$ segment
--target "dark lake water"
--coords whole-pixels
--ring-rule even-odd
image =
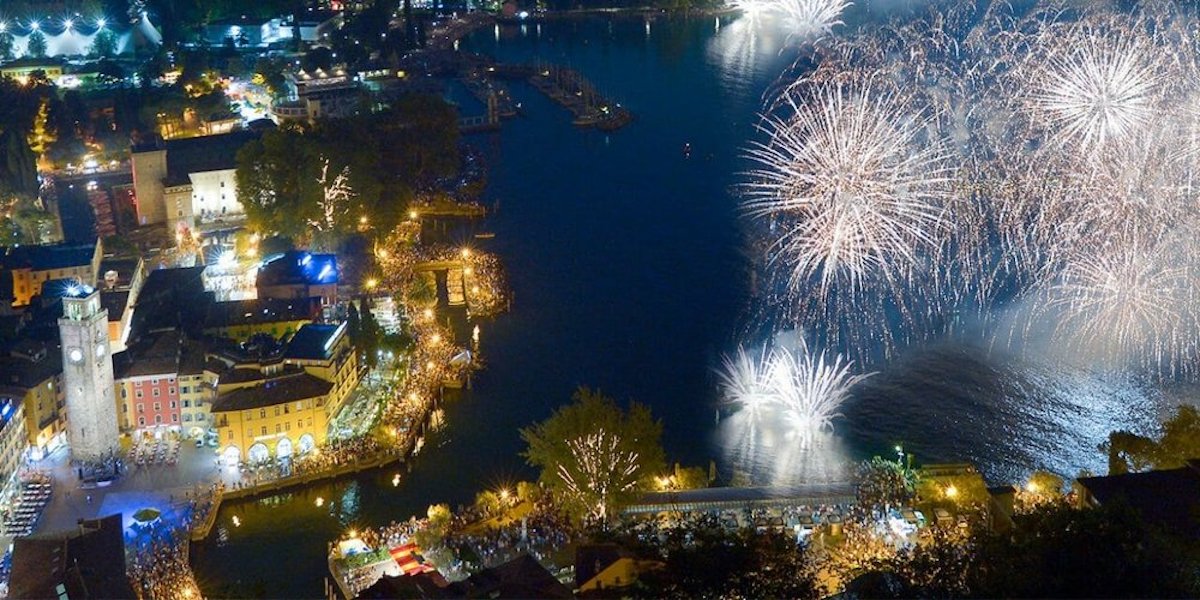
[[[524,105],[524,116],[505,123],[502,133],[472,138],[489,156],[490,175],[486,201],[499,207],[487,222],[496,235],[486,248],[499,254],[508,270],[514,297],[511,313],[482,326],[482,351],[488,367],[476,377],[473,390],[446,404],[448,429],[431,443],[396,487],[390,470],[261,501],[234,503],[222,508],[218,530],[193,553],[203,589],[211,596],[320,597],[327,543],[348,528],[404,519],[436,502],[469,503],[477,490],[535,476],[520,458],[520,428],[546,417],[581,385],[594,386],[619,399],[643,401],[665,425],[664,444],[670,459],[690,464],[724,463],[716,413],[715,365],[751,328],[748,309],[753,258],[747,250],[730,189],[745,166],[739,157],[753,130],[764,92],[791,61],[780,36],[708,19],[588,19],[479,30],[462,47],[513,63],[538,59],[574,68],[637,115],[634,124],[612,134],[573,128],[568,113],[523,83],[512,83],[512,95]],[[1011,481],[1040,466],[1071,475],[1084,468],[1101,471],[1105,462],[1095,446],[1116,426],[1144,430],[1156,417],[1162,396],[1122,377],[1102,377],[1023,364],[967,344],[949,342],[903,356],[862,386],[835,423],[838,434],[798,466],[798,472],[838,478],[846,461],[888,451],[899,442],[923,461],[971,460],[995,481]],[[766,459],[744,457],[747,470]]]

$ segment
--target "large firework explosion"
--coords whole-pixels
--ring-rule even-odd
[[[772,228],[781,232],[768,249],[768,261],[787,269],[787,289],[796,293],[799,319],[827,323],[829,330],[818,338],[827,343],[856,342],[862,319],[870,319],[878,329],[876,340],[889,347],[895,339],[884,313],[890,307],[898,311],[906,323],[921,320],[911,299],[926,297],[920,288],[926,283],[928,258],[941,252],[951,228],[944,215],[952,193],[953,170],[940,141],[927,135],[933,119],[915,110],[890,86],[865,82],[861,84],[819,83],[807,88],[792,87],[783,103],[788,108],[782,116],[767,116],[762,127],[769,140],[750,149],[749,156],[758,164],[746,189],[745,211],[752,216],[773,219]]]
[[[763,122],[767,140],[747,151],[752,162],[743,207],[764,234],[767,264],[778,280],[771,298],[776,310],[828,348],[860,358],[875,358],[942,333],[959,314],[979,315],[982,330],[1024,343],[1035,337],[1101,367],[1172,376],[1195,373],[1197,267],[1196,228],[1194,179],[1198,165],[1200,74],[1194,9],[1155,0],[1124,11],[1079,3],[1015,9],[1008,3],[956,3],[890,23],[869,25],[822,39],[801,57],[768,101]],[[992,313],[1022,306],[1019,319],[1003,333]]]

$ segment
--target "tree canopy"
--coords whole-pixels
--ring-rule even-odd
[[[1169,469],[1183,466],[1188,459],[1200,457],[1200,412],[1194,406],[1180,405],[1170,419],[1165,422],[1157,440],[1125,431],[1116,431],[1111,433],[1107,442],[1100,447],[1109,454],[1109,473],[1114,474],[1150,469]]]
[[[605,521],[609,514],[635,498],[642,490],[651,489],[655,477],[662,475],[665,469],[665,458],[661,443],[662,423],[653,419],[648,407],[632,402],[627,412],[623,410],[610,398],[597,391],[582,386],[575,393],[573,403],[560,408],[547,420],[522,430],[521,435],[528,446],[523,455],[531,465],[541,469],[540,480],[573,516],[582,520]]]
[[[859,464],[857,468],[857,484],[856,493],[860,506],[872,512],[876,512],[890,506],[895,507],[910,501],[915,494],[915,479],[912,471],[899,462],[888,460],[877,456]]]
[[[432,187],[441,179],[457,174],[459,164],[457,121],[453,108],[440,98],[420,95],[399,99],[393,109],[337,120],[322,120],[312,127],[286,127],[265,133],[262,138],[243,147],[237,158],[238,193],[252,229],[304,239],[315,232],[334,240],[356,230],[362,217],[368,216],[371,231],[388,233],[402,220],[408,202],[416,190]]]

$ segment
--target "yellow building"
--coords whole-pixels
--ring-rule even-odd
[[[357,355],[350,345],[345,326],[307,324],[290,339],[282,356],[237,364],[220,375],[217,381],[217,397],[211,408],[213,426],[217,429],[222,455],[227,464],[238,461],[253,463],[305,453],[323,444],[328,436],[330,422],[341,408],[358,382]]]
[[[330,398],[333,384],[312,375],[299,368],[284,368],[280,365],[264,372],[261,379],[218,396],[211,409],[224,460],[229,464],[239,461],[262,462],[272,457],[282,458],[305,453],[325,442],[327,436]]]
[[[340,408],[358,383],[360,376],[358,369],[357,353],[353,351],[346,329],[346,322],[340,325],[318,324],[308,324],[301,327],[288,343],[284,358],[285,364],[299,366],[312,375],[333,383],[335,388],[331,391],[331,406]]]
[[[72,280],[88,286],[95,286],[99,267],[103,254],[102,244],[98,239],[94,244],[74,245],[44,245],[22,246],[5,248],[0,256],[0,269],[11,274],[13,306],[27,306],[33,297],[41,294],[43,284],[52,280]],[[0,293],[10,291],[0,289]]]
[[[0,398],[19,402],[23,421],[21,428],[26,438],[25,443],[30,449],[31,458],[39,459],[64,443],[64,410],[65,398],[62,383],[62,367],[60,354],[56,348],[49,348],[42,344],[22,343],[8,356],[0,357]]]
[[[37,71],[41,71],[52,84],[63,76],[63,61],[54,59],[27,57],[7,62],[0,69],[0,78],[11,78],[24,85],[28,82],[31,76]]]
[[[203,436],[212,425],[210,409],[216,397],[217,374],[205,368],[205,353],[199,344],[192,342],[185,342],[182,352],[179,369],[179,395],[182,408],[182,425],[184,434],[193,439]]]

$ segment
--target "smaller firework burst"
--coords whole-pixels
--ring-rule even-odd
[[[720,374],[725,399],[748,410],[753,421],[779,416],[785,419],[800,448],[805,449],[811,447],[817,434],[831,431],[833,419],[839,416],[838,409],[848,397],[851,389],[871,375],[852,373],[853,362],[840,355],[829,357],[822,351],[815,351],[800,337],[794,350],[783,346],[766,349],[756,358],[741,347],[733,357],[725,357],[723,370]]]

